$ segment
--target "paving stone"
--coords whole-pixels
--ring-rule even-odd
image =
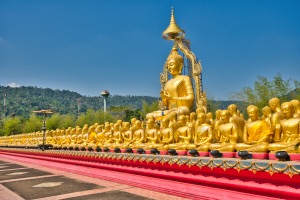
[[[67,200],[150,200],[150,198],[148,198],[130,193],[121,191],[108,191],[110,192],[106,192],[89,195],[64,199]]]
[[[12,182],[2,183],[3,186],[14,192],[20,196],[25,199],[34,199],[41,198],[58,195],[88,190],[104,188],[105,187],[94,184],[80,181],[81,180],[76,180],[64,177],[65,176],[57,176],[53,177],[41,178],[37,179],[25,180],[16,182]],[[56,186],[50,187],[48,187],[49,183],[51,183],[55,185]],[[44,186],[43,185],[43,183],[45,187],[39,187],[38,185]],[[55,184],[55,183],[61,183],[59,184]]]
[[[0,181],[6,180],[10,180],[23,178],[34,177],[38,176],[51,175],[51,173],[43,171],[42,171],[35,169],[28,168],[24,169],[14,170],[0,171]]]

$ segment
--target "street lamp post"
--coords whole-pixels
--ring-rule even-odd
[[[43,134],[43,142],[42,146],[39,147],[43,150],[41,151],[43,151],[47,148],[49,147],[46,145],[45,146],[46,134],[46,119],[47,115],[51,114],[54,112],[50,110],[40,110],[38,111],[33,111],[34,113],[38,113],[43,114],[43,124],[42,128]]]
[[[104,120],[106,123],[106,103],[107,99],[110,94],[107,90],[105,90],[101,92],[101,95],[104,99]]]

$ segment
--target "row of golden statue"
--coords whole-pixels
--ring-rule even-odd
[[[145,121],[141,121],[134,118],[129,122],[124,122],[119,120],[115,123],[95,124],[91,126],[85,125],[82,127],[69,128],[65,130],[60,129],[47,131],[46,144],[50,144],[55,148],[71,149],[94,148],[116,148],[125,149],[129,147],[133,149],[142,148],[145,150],[155,148],[162,150],[174,149],[179,150],[187,150],[194,149],[202,152],[206,152],[210,150],[218,150],[221,152],[233,152],[237,150],[245,150],[251,152],[260,152],[277,151],[282,150],[291,153],[300,153],[299,147],[300,137],[300,104],[299,100],[293,100],[290,102],[285,102],[280,105],[279,98],[274,98],[269,101],[269,105],[261,109],[263,114],[260,118],[258,107],[251,105],[246,108],[250,119],[245,120],[239,113],[235,104],[229,105],[227,110],[217,110],[215,114],[216,118],[212,120],[212,113],[206,113],[201,109],[186,115],[180,115],[174,114],[169,117],[164,117],[158,125],[154,117],[150,117]],[[9,136],[0,138],[0,146],[20,146],[33,147],[42,144],[44,135],[40,132]]]
[[[172,10],[170,26],[163,33],[164,39],[174,40],[174,45],[167,59],[161,75],[161,90],[160,94],[161,100],[159,110],[147,114],[145,122],[133,118],[130,123],[119,120],[115,123],[95,124],[91,126],[86,125],[82,127],[70,128],[63,130],[58,129],[47,131],[46,144],[51,144],[55,148],[101,148],[118,148],[123,149],[130,148],[135,149],[139,148],[148,149],[156,148],[160,150],[174,149],[179,150],[189,150],[194,149],[200,152],[206,152],[214,150],[225,152],[245,151],[267,153],[265,152],[285,151],[291,153],[300,153],[299,147],[300,141],[300,105],[299,100],[281,103],[278,98],[272,98],[267,106],[262,109],[263,114],[260,118],[259,109],[254,105],[247,106],[247,112],[250,119],[245,120],[238,110],[235,104],[229,105],[227,110],[217,110],[213,120],[213,114],[207,111],[206,95],[202,88],[202,66],[188,47],[184,45],[184,31],[177,26]],[[43,143],[43,136],[41,132],[2,137],[0,139],[0,146],[35,146]],[[182,69],[184,62],[183,58],[178,52],[179,48],[189,60],[191,72],[189,75],[182,75]],[[194,113],[192,107],[196,108]]]

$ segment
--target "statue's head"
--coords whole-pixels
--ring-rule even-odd
[[[176,47],[173,47],[167,59],[167,68],[169,72],[172,76],[181,74],[183,63],[183,57],[180,55],[179,55]]]
[[[162,126],[163,128],[167,128],[169,125],[169,119],[167,118],[163,118],[162,122]]]
[[[265,117],[269,117],[270,113],[271,115],[271,110],[269,106],[266,106],[262,108],[262,112]]]
[[[298,111],[300,110],[300,101],[295,99],[294,99],[290,101],[293,105],[296,113]]]
[[[204,113],[199,113],[199,115],[197,117],[197,121],[199,125],[205,123],[206,121],[206,114]]]
[[[154,120],[150,118],[151,119],[148,119],[146,123],[148,129],[149,128],[150,129],[154,127],[154,126],[155,121]]]
[[[294,107],[292,103],[290,102],[284,102],[283,104],[282,102],[281,108],[285,118],[288,119],[293,117],[294,111]]]
[[[251,120],[252,121],[254,121],[258,120],[259,116],[259,111],[258,107],[257,107],[253,105],[249,105],[247,108],[247,112],[249,117]]]
[[[237,115],[237,106],[235,104],[231,104],[228,106],[228,110],[231,116],[235,115],[236,113]]]
[[[178,118],[178,122],[180,126],[182,126],[186,125],[186,116],[184,115],[180,115]]]
[[[272,98],[271,100],[270,98],[269,105],[272,111],[276,111],[276,108],[280,107],[280,100],[277,98]]]
[[[222,110],[221,113],[221,117],[220,117],[222,121],[222,122],[227,123],[228,123],[230,118],[230,114],[228,110]]]

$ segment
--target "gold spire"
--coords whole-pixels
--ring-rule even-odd
[[[167,29],[163,32],[162,37],[167,40],[173,40],[177,38],[183,38],[185,35],[185,31],[180,28],[176,23],[174,15],[174,10],[172,6],[171,17],[170,23]]]

